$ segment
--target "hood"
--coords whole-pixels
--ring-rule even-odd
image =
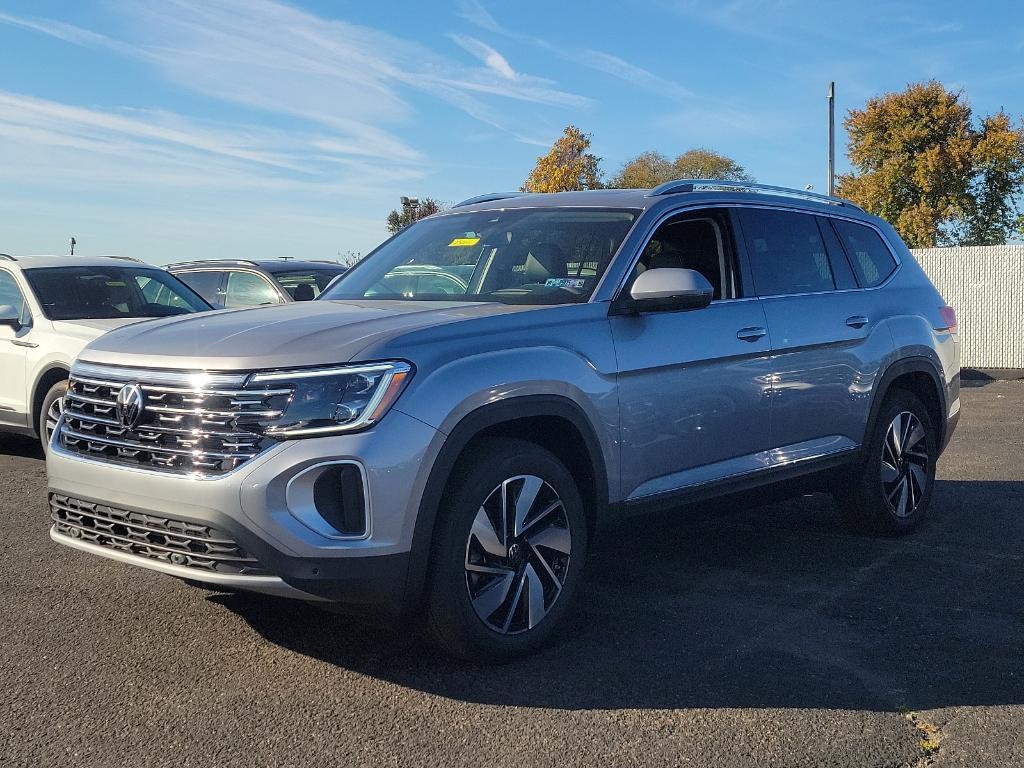
[[[54,332],[63,336],[82,339],[87,341],[95,339],[112,330],[128,325],[146,321],[148,318],[112,318],[108,319],[84,319],[51,321]]]
[[[205,312],[158,320],[110,332],[87,346],[79,359],[92,362],[152,368],[173,368],[215,370],[245,370],[341,363],[356,359],[360,351],[372,343],[384,341],[413,330],[497,314],[519,312],[536,307],[495,303],[367,301],[332,301],[298,302],[251,309]]]

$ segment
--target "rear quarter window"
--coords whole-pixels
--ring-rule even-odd
[[[872,228],[846,220],[833,219],[832,222],[846,251],[860,287],[872,287],[881,284],[895,271],[897,264],[890,250],[877,232]]]

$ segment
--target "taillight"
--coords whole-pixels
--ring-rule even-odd
[[[940,314],[947,329],[952,333],[957,333],[958,327],[958,323],[955,310],[949,306],[944,306],[939,309]]]

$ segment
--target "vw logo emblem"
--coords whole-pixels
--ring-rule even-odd
[[[140,386],[136,384],[126,384],[119,391],[116,398],[115,409],[118,422],[126,428],[131,429],[138,424],[142,416],[144,408],[144,396]]]

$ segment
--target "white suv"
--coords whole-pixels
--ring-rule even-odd
[[[70,366],[84,346],[109,330],[144,319],[209,310],[210,306],[187,286],[166,271],[126,257],[40,256],[15,257],[0,253],[0,387],[0,430],[39,436],[45,449],[61,412]]]

